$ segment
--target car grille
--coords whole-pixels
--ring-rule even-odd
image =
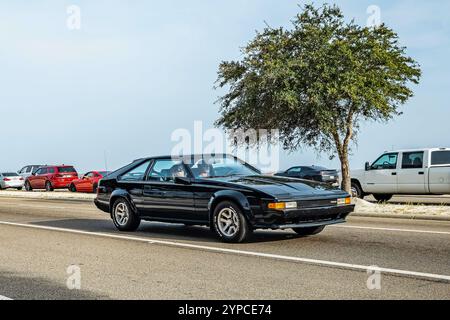
[[[297,203],[297,207],[300,208],[308,208],[327,207],[337,205],[337,199],[328,199],[324,200],[312,200],[298,201]]]

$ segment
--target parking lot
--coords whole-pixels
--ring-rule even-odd
[[[361,298],[382,299],[450,299],[450,277],[449,262],[450,222],[358,217],[350,217],[347,224],[327,227],[326,231],[317,236],[300,237],[289,231],[258,231],[248,244],[226,244],[219,242],[207,228],[144,222],[136,233],[118,233],[108,216],[98,211],[90,201],[51,200],[18,198],[1,198],[0,203],[0,238],[3,245],[0,250],[0,296],[15,299],[96,299],[269,299],[357,299]],[[67,283],[71,276],[69,266],[75,266],[82,276],[80,289],[69,290]],[[381,272],[380,288],[369,288],[368,280],[375,265]]]

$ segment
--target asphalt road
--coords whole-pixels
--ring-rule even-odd
[[[224,244],[218,241],[207,228],[144,222],[136,233],[119,233],[106,215],[87,202],[38,200],[0,198],[0,298],[23,299],[296,299],[450,299],[450,222],[350,217],[348,224],[328,227],[322,234],[310,237],[299,237],[288,231],[258,231],[249,244]],[[367,283],[370,275],[367,268],[381,267],[380,289],[369,289]],[[79,269],[81,289],[68,290],[67,280],[72,280]],[[74,264],[76,269],[67,269]]]

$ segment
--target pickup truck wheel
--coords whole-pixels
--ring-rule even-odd
[[[292,230],[298,234],[298,235],[305,236],[318,234],[324,230],[325,226],[318,226],[320,227],[316,227],[298,228],[293,228]]]
[[[129,203],[126,199],[119,199],[114,203],[113,208],[112,217],[114,224],[119,231],[133,231],[137,230],[140,224],[141,220],[138,215],[134,212]]]
[[[362,199],[364,198],[364,194],[361,187],[359,183],[355,181],[352,181],[351,184],[351,188],[352,196],[355,197]]]
[[[392,199],[393,195],[391,194],[373,194],[373,196],[377,201],[377,202],[381,203],[382,202],[386,202]]]
[[[213,229],[216,234],[222,241],[232,243],[240,243],[245,241],[252,235],[252,230],[249,225],[247,221],[240,208],[235,203],[228,201],[224,201],[219,203],[214,210],[213,217]]]

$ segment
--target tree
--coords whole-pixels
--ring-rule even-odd
[[[398,110],[413,94],[409,84],[419,84],[421,71],[417,62],[405,54],[406,47],[400,46],[398,35],[384,24],[377,27],[359,27],[354,21],[346,22],[342,12],[337,6],[324,5],[318,8],[306,4],[293,21],[291,29],[267,27],[242,49],[243,58],[239,61],[224,61],[219,66],[217,88],[228,88],[227,92],[218,100],[221,116],[215,123],[226,130],[269,129],[279,129],[282,146],[287,150],[295,151],[303,146],[313,147],[319,152],[327,152],[331,158],[337,155],[341,163],[344,190],[350,192],[349,152],[352,143],[356,143],[361,123],[368,120],[385,122],[402,113]]]

